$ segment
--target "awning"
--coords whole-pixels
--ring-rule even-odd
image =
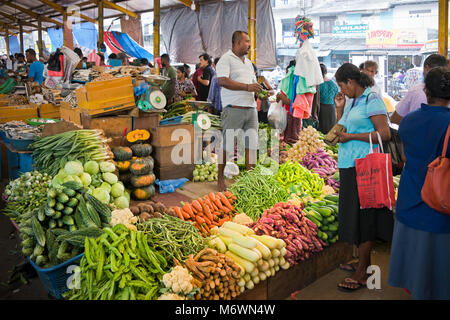
[[[349,38],[327,37],[321,36],[319,48],[320,51],[363,51],[367,50],[366,45],[366,39],[356,38]]]
[[[153,61],[153,55],[146,50],[130,37],[125,33],[117,32],[114,31],[110,32],[104,32],[104,38],[105,42],[112,52],[117,54],[121,52],[125,53],[129,56],[140,59],[145,58],[149,61]]]
[[[323,51],[320,50],[316,52],[317,57],[327,57],[331,52],[331,50],[327,50]]]

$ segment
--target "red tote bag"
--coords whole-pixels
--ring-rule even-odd
[[[395,204],[395,194],[393,182],[391,155],[384,153],[382,142],[379,145],[383,153],[373,152],[373,146],[371,136],[370,134],[370,152],[365,158],[356,159],[355,162],[358,192],[361,209],[376,208],[383,208],[385,207],[392,210]],[[379,141],[381,141],[381,137],[377,131]]]

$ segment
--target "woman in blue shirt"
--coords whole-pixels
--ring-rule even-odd
[[[387,119],[387,111],[382,99],[372,92],[370,88],[373,84],[373,80],[367,75],[363,73],[353,64],[345,63],[337,71],[335,77],[341,90],[335,98],[337,117],[338,123],[346,127],[346,132],[337,132],[339,139],[338,165],[340,176],[339,209],[339,241],[350,243],[358,246],[359,262],[357,266],[349,264],[341,266],[342,269],[353,271],[353,275],[339,284],[338,288],[344,291],[353,291],[365,286],[367,278],[366,268],[371,265],[370,256],[373,242],[378,239],[391,241],[394,220],[391,213],[387,208],[375,209],[360,209],[356,177],[355,159],[366,157],[369,152],[369,135],[371,135],[373,143],[380,143],[376,131],[380,134],[382,140],[387,142],[390,138],[390,132]],[[351,105],[344,109],[345,103],[345,96],[353,100]]]
[[[428,104],[422,104],[421,108],[409,114],[402,119],[399,128],[399,134],[402,140],[406,162],[401,178],[398,193],[393,241],[392,245],[389,278],[389,285],[408,289],[414,299],[450,299],[450,216],[439,212],[431,208],[422,200],[421,193],[427,172],[428,165],[436,158],[442,154],[445,135],[450,123],[450,69],[445,67],[436,67],[429,71],[425,80],[425,88]],[[445,156],[450,157],[450,142]],[[450,198],[450,190],[447,191]]]
[[[336,84],[330,79],[325,79],[327,73],[327,69],[324,64],[320,64],[321,69],[324,81],[319,87],[320,91],[320,102],[319,121],[319,125],[318,129],[324,134],[328,133],[336,123],[336,112],[334,100],[339,90]]]

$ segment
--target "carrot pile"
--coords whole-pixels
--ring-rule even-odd
[[[229,191],[225,192],[211,193],[202,198],[198,198],[190,203],[186,202],[186,203],[181,202],[182,207],[178,206],[173,207],[174,211],[181,220],[193,222],[195,226],[204,237],[209,236],[210,230],[216,226],[221,226],[225,221],[232,221],[234,209],[233,202],[237,198]]]

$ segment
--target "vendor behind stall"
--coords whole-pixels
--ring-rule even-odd
[[[37,60],[36,57],[36,52],[32,49],[27,49],[26,52],[26,57],[27,61],[30,65],[28,73],[28,79],[32,82],[38,82],[41,86],[43,82],[43,75],[44,67],[43,63]]]

